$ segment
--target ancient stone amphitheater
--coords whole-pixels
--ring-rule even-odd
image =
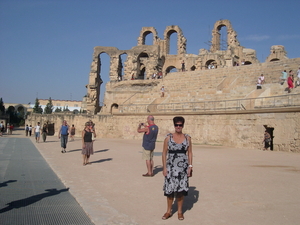
[[[96,126],[99,138],[141,139],[141,135],[136,132],[138,123],[145,121],[147,115],[154,115],[156,124],[160,127],[158,141],[162,141],[166,134],[173,131],[172,118],[177,115],[185,116],[186,120],[184,132],[191,134],[194,144],[200,144],[215,145],[254,149],[262,149],[263,131],[268,130],[272,136],[271,150],[300,152],[300,87],[294,89],[291,93],[287,93],[287,83],[280,84],[279,79],[283,70],[296,72],[300,64],[300,58],[289,59],[283,46],[279,45],[271,46],[270,54],[262,64],[257,60],[255,50],[242,47],[237,38],[237,34],[228,20],[221,20],[216,22],[213,29],[210,50],[200,49],[198,56],[186,53],[186,39],[178,26],[168,26],[164,33],[164,39],[160,39],[154,27],[143,27],[138,38],[138,45],[129,50],[120,50],[116,48],[98,46],[94,48],[93,59],[87,87],[87,114],[58,114],[44,115],[32,114],[26,123],[34,124],[38,121],[54,124],[56,133],[63,119],[67,120],[69,124],[74,124],[78,131],[82,129],[85,121],[92,119]],[[106,85],[106,89],[103,104],[100,105],[101,67],[101,53],[109,54],[110,60],[110,80]],[[177,32],[177,55],[170,55],[170,35]],[[227,27],[226,49],[221,49],[222,39],[220,31],[222,27]],[[262,74],[266,77],[261,89],[256,89],[257,78]],[[145,45],[145,39],[151,33],[153,37],[153,45]],[[161,89],[163,85],[165,90],[164,97],[161,97]],[[127,59],[122,63],[121,55],[126,55]]]

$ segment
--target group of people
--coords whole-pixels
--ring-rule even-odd
[[[0,136],[4,135],[2,134],[6,132],[7,136],[8,135],[10,134],[11,136],[13,129],[14,131],[14,125],[12,124],[7,123],[6,128],[5,125],[3,122],[4,121],[1,121],[0,126]]]
[[[293,70],[290,70],[289,72],[289,76],[286,71],[285,69],[282,73],[282,76],[280,78],[280,83],[283,85],[284,82],[287,81],[288,86],[288,90],[289,94],[292,90],[292,89],[298,87],[296,86],[300,86],[300,66],[299,69],[297,71],[297,76],[295,79],[294,75]]]
[[[191,138],[188,134],[184,134],[182,131],[184,127],[185,120],[182,116],[173,117],[174,133],[168,133],[164,141],[162,156],[164,183],[163,188],[164,194],[167,198],[167,212],[161,217],[164,221],[172,216],[172,205],[176,196],[178,209],[177,210],[179,220],[183,220],[184,217],[182,209],[184,198],[188,194],[189,186],[189,179],[192,175],[192,157],[193,159]],[[154,166],[153,155],[159,128],[155,125],[153,116],[147,116],[147,123],[141,123],[138,125],[137,132],[144,133],[142,145],[143,148],[142,159],[146,160],[147,173],[143,174],[144,177],[154,177]]]

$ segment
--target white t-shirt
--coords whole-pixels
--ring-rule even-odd
[[[297,75],[300,80],[300,68],[297,72]]]
[[[36,125],[38,126],[35,126],[35,132],[40,132],[40,126]]]

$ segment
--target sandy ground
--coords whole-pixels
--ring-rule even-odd
[[[74,141],[68,142],[67,153],[61,154],[60,141],[56,136],[49,136],[46,142],[35,143],[34,137],[29,137],[55,172],[77,200],[95,224],[141,224],[145,225],[162,224],[197,224],[212,225],[227,224],[236,225],[259,224],[266,225],[299,224],[300,218],[300,154],[292,153],[228,148],[226,147],[193,145],[193,176],[190,180],[190,191],[184,202],[184,211],[185,221],[177,220],[176,203],[173,208],[174,216],[165,221],[161,219],[166,210],[166,199],[162,192],[163,180],[161,162],[162,142],[157,142],[154,159],[155,165],[155,177],[141,177],[146,171],[145,163],[141,158],[141,140],[102,139],[98,138],[94,144],[95,154],[91,156],[92,165],[82,166],[81,140],[78,136]],[[21,137],[26,138],[23,131],[17,131],[10,137]]]

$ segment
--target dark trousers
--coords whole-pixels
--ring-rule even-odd
[[[67,145],[68,139],[68,135],[61,135],[61,139],[60,137],[61,141],[61,147],[65,149]]]

